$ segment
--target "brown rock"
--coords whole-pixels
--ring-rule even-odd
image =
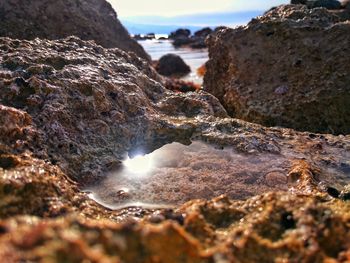
[[[187,116],[202,115],[227,116],[219,102],[209,94],[191,94],[192,98],[185,100],[178,94],[174,94],[166,89],[158,81],[164,81],[150,66],[146,61],[117,49],[105,49],[91,42],[86,42],[74,37],[56,41],[43,40],[25,41],[0,38],[0,77],[0,104],[7,105],[0,108],[1,133],[4,146],[11,152],[21,152],[29,148],[38,156],[48,158],[54,163],[58,163],[66,173],[82,185],[94,181],[108,171],[111,163],[124,158],[125,151],[147,144],[147,141],[153,141],[160,145],[173,140],[174,135],[170,133],[162,135],[158,138],[157,130],[166,130],[170,125],[161,121],[158,115],[175,107],[174,113]],[[186,108],[168,104],[173,102],[170,98],[185,101]],[[212,98],[211,103],[207,102],[210,96]],[[102,159],[95,159],[99,155]]]
[[[298,130],[337,134],[341,133],[350,134],[350,97],[348,69],[350,65],[349,55],[350,25],[339,21],[339,17],[334,12],[323,9],[313,9],[309,10],[304,6],[299,5],[289,6],[281,6],[250,22],[248,26],[235,29],[223,29],[209,39],[210,60],[207,64],[207,73],[204,80],[204,89],[217,97],[228,111],[230,115],[235,117],[269,126],[280,126],[294,128]]]
[[[222,196],[211,201],[194,201],[183,206],[177,210],[185,214],[186,218],[183,226],[170,219],[156,225],[147,223],[147,219],[142,222],[118,224],[110,220],[92,220],[73,215],[56,219],[42,219],[35,217],[18,217],[0,221],[1,227],[0,241],[1,249],[0,254],[3,259],[17,261],[77,261],[88,260],[98,262],[211,262],[218,259],[230,262],[271,262],[275,260],[300,262],[305,261],[319,262],[332,261],[347,261],[349,257],[349,202],[335,201],[326,201],[322,197],[300,196],[282,193],[271,193],[242,202],[230,200]]]
[[[117,47],[123,50],[136,53],[139,57],[150,60],[149,56],[137,42],[131,39],[127,31],[117,18],[117,14],[106,0],[92,0],[84,1],[62,0],[57,1],[51,0],[22,1],[20,0],[0,0],[0,36],[6,36],[19,39],[33,39],[37,38],[54,39],[59,39],[74,35],[84,40],[93,40],[98,44],[108,48],[112,48]]]
[[[348,188],[343,186],[349,183],[350,136],[337,136],[303,133],[281,128],[267,128],[235,119],[230,119],[216,98],[203,91],[183,93],[169,91],[162,84],[163,80],[145,61],[117,49],[105,49],[95,44],[74,37],[55,41],[45,40],[23,41],[0,37],[0,258],[5,262],[193,262],[304,262],[348,261],[350,252]],[[191,158],[185,159],[183,153],[176,151],[168,158],[162,155],[168,169],[173,169],[176,179],[167,172],[152,185],[149,180],[140,187],[155,187],[159,190],[153,195],[157,197],[170,196],[180,204],[169,209],[157,207],[151,209],[135,206],[114,210],[102,206],[92,200],[94,193],[83,193],[71,179],[82,185],[96,181],[102,177],[110,178],[111,172],[119,169],[127,153],[148,153],[168,143],[176,141],[188,145],[194,139],[212,146],[203,149],[195,148],[186,153]],[[114,188],[114,197],[127,201],[133,198],[133,192]],[[340,193],[336,198],[329,196],[330,184]],[[278,93],[284,94],[289,89],[281,88]],[[228,196],[211,197],[219,195],[224,191]],[[212,200],[190,200],[198,197]],[[282,186],[287,176],[291,181]],[[216,157],[208,149],[219,153]]]
[[[159,59],[159,60],[155,67],[158,73],[164,76],[175,76],[179,77],[184,76],[191,72],[191,71],[190,67],[186,64],[180,56],[173,54],[167,54],[163,56]]]
[[[187,29],[183,29],[181,28],[175,31],[170,33],[169,38],[171,39],[175,39],[183,37],[185,38],[189,38],[191,34],[191,31]]]

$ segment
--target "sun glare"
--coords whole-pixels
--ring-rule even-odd
[[[152,169],[153,165],[152,159],[151,156],[147,155],[141,156],[143,155],[138,155],[133,158],[130,159],[129,156],[123,163],[124,165],[129,172],[139,174],[143,174],[147,173]]]

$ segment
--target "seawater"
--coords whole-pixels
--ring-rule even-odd
[[[120,169],[108,175],[102,183],[88,189],[91,197],[101,204],[112,209],[117,209],[130,206],[157,207],[177,205],[193,199],[209,199],[226,193],[230,198],[243,199],[268,191],[281,190],[287,190],[287,173],[291,163],[282,156],[269,154],[249,155],[240,154],[229,147],[220,149],[212,145],[199,141],[194,141],[190,146],[177,143],[168,144],[149,154],[144,155],[140,154],[132,158],[126,157]]]
[[[87,189],[90,193],[90,197],[106,207],[116,209],[135,206],[150,207],[165,207],[179,205],[193,199],[210,199],[225,194],[230,198],[243,200],[253,196],[273,191],[285,191],[292,188],[295,183],[288,180],[287,176],[295,160],[305,160],[322,169],[322,174],[319,180],[324,183],[338,187],[350,183],[350,165],[348,161],[350,156],[332,148],[326,150],[334,158],[332,166],[328,166],[320,153],[315,156],[298,153],[284,149],[281,154],[263,153],[245,154],[237,151],[232,147],[221,148],[201,141],[194,141],[189,145],[185,145],[175,142],[164,146],[148,154],[139,153],[132,157],[128,157],[122,162],[122,166],[118,170],[106,175],[105,179],[100,183]]]
[[[153,40],[144,40],[138,41],[144,48],[147,53],[151,56],[152,60],[159,60],[162,56],[170,53],[178,55],[185,61],[185,63],[189,65],[191,69],[191,73],[183,78],[183,79],[188,81],[192,81],[198,84],[203,84],[203,77],[197,74],[197,69],[206,63],[209,58],[207,49],[194,49],[183,47],[179,48],[175,48],[172,44],[172,40],[159,40],[155,39]]]

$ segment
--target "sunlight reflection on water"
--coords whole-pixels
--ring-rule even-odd
[[[234,198],[243,199],[256,194],[278,189],[283,190],[287,189],[287,181],[286,174],[291,164],[283,156],[270,154],[250,155],[239,154],[230,147],[223,149],[218,149],[211,145],[197,141],[188,146],[177,143],[168,144],[150,154],[125,159],[121,168],[108,176],[102,183],[88,190],[92,192],[91,197],[108,208],[119,208],[141,204],[145,207],[171,205],[177,205],[192,199],[209,199],[224,194]]]

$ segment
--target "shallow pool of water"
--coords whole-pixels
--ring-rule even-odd
[[[248,155],[237,153],[231,148],[218,149],[211,145],[196,141],[188,146],[177,143],[168,144],[149,154],[126,159],[119,170],[111,174],[100,184],[89,189],[91,197],[103,205],[113,209],[131,206],[155,207],[178,205],[193,199],[210,199],[226,193],[230,198],[243,199],[266,192],[276,190],[287,190],[288,186],[286,175],[292,164],[281,155],[266,154]]]

